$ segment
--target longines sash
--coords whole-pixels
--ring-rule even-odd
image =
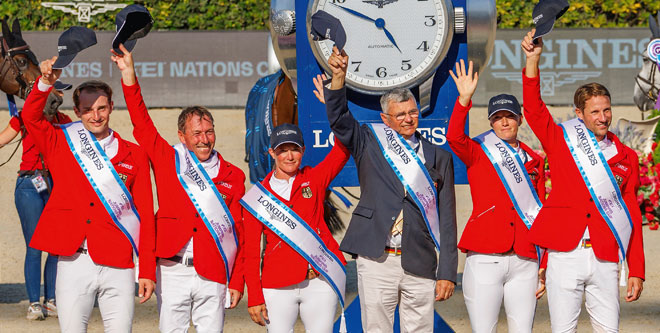
[[[502,140],[495,134],[493,130],[489,130],[474,138],[476,142],[480,143],[481,147],[493,165],[505,189],[519,216],[529,230],[542,206],[542,204],[534,188],[524,165],[518,154],[506,141]],[[539,247],[536,247],[538,260],[540,261],[542,257],[542,252]]]
[[[68,144],[75,158],[101,202],[116,225],[128,239],[137,256],[138,252],[140,227],[140,219],[131,195],[117,173],[109,159],[93,134],[83,127],[85,126],[79,121],[60,125],[65,135]]]
[[[611,230],[619,246],[621,261],[625,260],[632,229],[632,220],[619,188],[610,168],[606,161],[594,135],[578,117],[560,124],[564,133],[564,137],[584,181],[599,211]]]
[[[515,150],[506,142],[502,140],[491,130],[473,138],[479,143],[493,165],[503,184],[518,214],[527,227],[531,228],[532,224],[541,208],[542,204],[530,180],[524,164]]]
[[[428,172],[416,153],[398,133],[386,125],[381,123],[369,123],[368,125],[374,134],[385,158],[420,210],[426,225],[438,251],[440,251],[440,235],[436,188]]]
[[[254,216],[283,240],[304,258],[319,272],[324,276],[338,296],[341,307],[344,308],[346,273],[345,267],[332,251],[330,251],[318,235],[304,220],[267,190],[260,183],[256,183],[239,202]],[[345,322],[344,315],[342,309],[342,322]]]
[[[231,276],[238,248],[238,244],[237,237],[234,230],[234,221],[221,195],[195,155],[191,153],[184,144],[180,143],[173,146],[175,150],[176,164],[177,175],[180,183],[189,197],[212,237],[223,259],[228,284]]]

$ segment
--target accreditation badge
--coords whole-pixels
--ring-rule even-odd
[[[124,174],[118,172],[117,174],[124,184],[126,184],[128,176]]]
[[[614,177],[616,182],[619,187],[620,187],[623,181],[623,177],[620,176],[615,174]]]
[[[538,178],[539,175],[537,171],[535,170],[529,173],[529,175],[530,179],[534,182],[536,182]]]
[[[309,186],[302,188],[302,194],[303,198],[308,198],[306,199],[312,198],[313,194],[311,188]]]

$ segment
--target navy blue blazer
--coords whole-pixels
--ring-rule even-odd
[[[458,260],[457,255],[457,235],[453,165],[451,154],[425,139],[417,131],[415,135],[420,140],[425,160],[425,166],[437,187],[440,224],[440,251],[438,256],[435,246],[424,221],[420,210],[409,195],[407,195],[402,184],[386,160],[372,131],[365,125],[360,125],[348,110],[345,87],[338,90],[332,90],[325,87],[324,92],[328,119],[335,138],[345,145],[352,155],[356,163],[361,192],[361,197],[340,246],[341,250],[350,254],[377,258],[383,255],[394,221],[403,208],[402,258],[401,262],[404,270],[409,273],[430,279],[456,281]]]

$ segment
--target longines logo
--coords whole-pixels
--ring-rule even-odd
[[[363,0],[364,3],[376,5],[379,8],[383,8],[384,6],[385,5],[399,1],[397,0]]]
[[[641,68],[642,62],[641,53],[648,42],[648,38],[607,38],[607,36],[596,35],[592,38],[557,38],[544,40],[544,51],[539,65],[541,76],[541,92],[543,96],[559,96],[566,93],[566,88],[559,89],[563,86],[575,86],[590,80],[611,80],[613,71]],[[525,57],[520,47],[520,39],[496,39],[488,70],[494,79],[504,79],[522,84],[521,71],[525,64]],[[571,95],[573,90],[569,88]]]
[[[129,4],[117,3],[117,0],[89,0],[87,1],[75,0],[73,1],[47,2],[42,2],[41,5],[45,7],[51,8],[76,15],[78,16],[78,22],[90,22],[90,18],[95,15],[124,8]]]
[[[542,96],[555,96],[555,89],[566,84],[571,84],[580,81],[584,81],[590,78],[593,78],[601,76],[602,72],[593,71],[585,72],[572,71],[566,72],[554,72],[542,71],[540,74],[541,92]],[[517,82],[522,85],[522,78],[520,70],[515,72],[492,72],[493,77]]]

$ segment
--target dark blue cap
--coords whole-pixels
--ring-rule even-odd
[[[507,94],[501,94],[490,98],[488,106],[488,118],[489,118],[499,111],[505,110],[510,112],[518,116],[522,116],[521,109],[520,105],[515,96]]]
[[[70,28],[61,34],[58,40],[58,57],[53,65],[53,69],[61,69],[69,65],[78,53],[87,48],[96,44],[97,42],[94,30],[83,27],[75,26]]]
[[[346,43],[346,33],[339,19],[338,19],[324,11],[319,10],[311,17],[311,27],[312,25],[311,33],[315,41],[324,40],[328,39],[334,41],[337,48],[341,51],[344,47]]]
[[[569,8],[569,3],[565,0],[540,0],[533,10],[533,20],[536,26],[536,30],[533,39],[536,39],[545,35],[550,32],[553,28],[555,21],[561,17]]]
[[[53,88],[56,90],[61,91],[68,90],[72,88],[72,86],[73,85],[64,83],[58,80],[54,83]]]
[[[279,146],[285,143],[292,143],[302,147],[304,146],[302,132],[298,126],[291,124],[286,123],[276,127],[271,134],[270,139],[270,148],[275,149]]]
[[[112,43],[113,50],[119,54],[123,54],[119,48],[119,44],[124,44],[124,46],[128,51],[132,51],[136,44],[138,38],[146,37],[153,25],[153,20],[149,12],[144,6],[137,4],[133,4],[124,8],[117,14],[115,19],[116,27],[116,34]]]

